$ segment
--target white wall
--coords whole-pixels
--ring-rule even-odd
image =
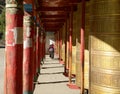
[[[46,53],[48,53],[48,49],[50,44],[54,44],[55,42],[54,32],[46,32]]]

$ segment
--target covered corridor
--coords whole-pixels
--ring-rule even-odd
[[[64,67],[63,65],[59,63],[58,59],[59,58],[55,56],[55,57],[56,58],[52,59],[47,55],[46,54],[46,58],[43,65],[41,67],[41,72],[37,81],[35,84],[36,84],[34,92],[34,94],[78,94],[80,93],[80,89],[71,89],[66,85],[70,82],[69,81],[68,77],[66,77],[63,75],[64,71]],[[73,83],[75,82],[74,80]]]
[[[46,56],[48,53],[48,47],[50,44],[47,40],[49,33],[52,33],[54,37],[51,40],[53,41],[55,52],[55,54],[58,58],[60,64],[64,64],[60,66],[63,70],[62,69],[63,74],[67,77],[64,83],[56,83],[61,85],[65,83],[64,88],[58,88],[61,89],[66,89],[69,93],[69,89],[66,87],[66,83],[68,80],[68,86],[73,87],[80,88],[80,90],[75,92],[79,94],[84,94],[85,91],[89,91],[89,94],[120,94],[120,33],[120,0],[6,0],[6,18],[5,51],[5,61],[4,90],[4,94],[33,94],[33,90],[35,93],[42,92],[42,86],[46,85],[49,89],[44,89],[47,93],[52,86],[49,85],[55,85],[57,78],[56,79],[51,75],[59,75],[57,74],[51,74],[49,70],[52,64],[47,64],[48,62],[51,63],[55,61],[50,62],[51,60]],[[46,76],[50,77],[49,80],[54,80],[52,84],[48,82],[50,84],[45,84],[47,80]],[[61,78],[60,82],[65,78],[59,73],[60,78]],[[35,82],[35,88],[33,87]],[[42,65],[43,61],[45,63]],[[53,70],[57,68],[52,68]],[[61,69],[58,68],[60,72]],[[45,71],[49,71],[48,73]],[[62,91],[57,92],[63,92]]]

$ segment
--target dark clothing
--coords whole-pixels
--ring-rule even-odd
[[[49,56],[52,58],[54,58],[54,48],[55,47],[51,46],[49,48]]]
[[[48,55],[52,58],[54,58],[54,52],[49,52],[50,55]]]

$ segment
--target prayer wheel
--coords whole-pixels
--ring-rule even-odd
[[[56,42],[57,40],[56,45],[56,50],[55,48],[56,52],[57,56],[59,53],[59,31],[57,31],[56,34]]]
[[[72,74],[75,75],[76,73],[76,33],[75,35],[76,31],[77,30],[73,29],[72,39]],[[74,27],[76,23],[77,22],[73,20],[73,27],[74,29]],[[75,15],[74,17],[73,15],[73,19],[76,19]]]
[[[90,6],[89,2],[86,2],[86,7],[85,22],[85,56],[84,60],[85,58],[84,62],[85,60],[84,65],[84,70],[85,72],[84,77],[85,81],[84,79],[84,85],[86,89],[89,89],[89,53],[88,46],[89,32],[89,4]],[[80,69],[81,71],[80,66],[80,46],[79,42],[80,44],[79,38],[80,40],[80,34],[81,33],[77,34],[77,48],[76,46],[77,50],[77,58],[76,73],[76,85],[80,87],[81,81],[80,80],[81,76],[80,72],[81,73]],[[81,9],[81,6],[78,6],[80,10],[79,9],[78,11],[80,16],[81,14],[80,15],[81,10],[80,7]],[[78,28],[78,29],[77,33],[79,31],[80,33],[80,28],[76,27]],[[79,23],[79,27],[80,27],[80,24],[82,23]],[[81,18],[80,20],[79,18],[80,21],[79,22],[81,22]],[[78,21],[78,17],[77,20]]]
[[[65,25],[64,25],[61,32],[62,32],[62,48],[61,53],[62,57],[61,55],[62,59],[63,64],[65,61],[65,31],[66,33],[65,29]]]
[[[80,71],[80,33],[81,19],[81,3],[78,4],[78,9],[74,14],[75,18],[74,16],[74,21],[77,23],[74,23],[74,30],[76,30],[76,84],[79,88],[80,86],[80,74],[81,76]]]
[[[75,75],[76,75],[76,46],[72,46],[72,74]]]
[[[120,0],[92,0],[91,2],[91,6],[90,29],[90,50],[90,94],[120,94]]]
[[[84,60],[85,58],[84,63],[84,68],[85,66],[84,71],[85,72],[84,77],[85,77],[84,82],[85,85],[84,85],[86,89],[89,89],[89,49],[88,48],[89,44],[88,46],[89,42],[88,44],[89,38],[90,25],[89,20],[89,11],[90,3],[88,0],[86,3],[85,16],[85,56]]]
[[[60,29],[59,34],[59,58],[61,62],[62,56],[61,58],[62,54],[62,33]]]
[[[66,32],[67,30],[66,37],[67,44],[65,45],[67,46],[66,49],[67,47],[66,54],[67,54],[66,57],[67,57],[66,60],[66,69],[69,69],[69,30],[68,32],[69,28],[69,23],[68,25],[69,21],[68,19],[67,22],[67,28]]]

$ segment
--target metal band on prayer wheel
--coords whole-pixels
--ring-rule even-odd
[[[90,24],[91,22],[90,31],[91,31],[90,34],[90,94],[120,94],[120,0],[92,0],[91,3],[91,15]]]

